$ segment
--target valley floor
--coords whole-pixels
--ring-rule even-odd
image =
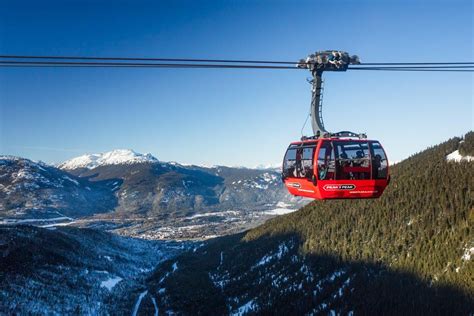
[[[152,240],[201,240],[236,233],[253,228],[276,216],[297,211],[286,204],[281,202],[273,206],[269,205],[264,210],[234,210],[194,213],[187,216],[174,216],[166,215],[151,217],[140,217],[112,212],[88,217],[76,218],[61,216],[46,218],[23,219],[7,218],[0,220],[0,225],[26,224],[46,228],[66,226],[97,229],[114,233],[123,236]]]

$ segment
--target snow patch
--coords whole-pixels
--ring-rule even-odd
[[[471,259],[474,255],[474,247],[469,248],[471,249],[467,248],[466,248],[462,257],[460,258],[465,261],[470,261]]]
[[[174,264],[173,262],[172,269],[172,273],[173,273],[178,270],[177,262],[175,262]]]
[[[231,313],[232,316],[241,316],[248,312],[253,311],[254,307],[256,307],[256,302],[255,304],[254,300],[250,300],[250,301],[243,305],[238,308],[236,312]]]
[[[154,297],[151,297],[152,303],[153,303],[155,312],[154,311],[154,316],[158,316],[159,315],[159,311],[156,301]]]
[[[175,272],[176,270],[177,272],[178,267],[177,262],[174,262],[172,266],[172,271],[170,272],[166,272],[166,274],[159,280],[159,284],[162,284],[170,275],[171,274]]]
[[[141,293],[140,294],[135,304],[134,309],[132,315],[132,316],[136,316],[140,306],[142,299],[148,294],[148,290],[145,291]]]
[[[71,221],[74,219],[66,216],[60,216],[62,217],[48,218],[27,219],[17,219],[7,218],[0,220],[0,225],[20,224],[33,223],[41,223],[54,222],[67,221],[65,220]],[[44,225],[40,227],[48,228],[56,224],[50,224],[48,225]]]
[[[297,210],[295,209],[281,208],[278,208],[270,210],[264,212],[265,214],[272,215],[282,215],[294,212]]]
[[[278,250],[276,253],[270,255],[266,255],[260,259],[260,260],[255,266],[251,267],[254,268],[268,264],[268,263],[274,259],[281,259],[289,250],[288,246],[284,243],[283,243],[279,245]]]
[[[185,217],[185,219],[189,219],[190,220],[203,217],[209,217],[214,216],[223,217],[227,217],[230,215],[238,215],[241,213],[238,211],[223,211],[221,212],[210,212],[195,214],[191,216]]]
[[[469,155],[464,156],[459,153],[459,150],[457,150],[447,155],[446,158],[447,161],[457,162],[466,161],[471,162],[469,161],[474,161],[474,156],[467,156]]]
[[[262,164],[260,164],[252,168],[252,169],[263,170],[276,170],[280,171],[282,168],[282,163],[280,162],[276,163]]]
[[[106,288],[110,291],[114,288],[113,287],[121,281],[124,280],[120,277],[113,277],[101,282],[101,287],[105,287]]]
[[[77,186],[79,186],[79,182],[76,180],[69,177],[65,175],[64,177],[63,175],[63,179],[67,180],[73,183]]]
[[[279,208],[287,208],[291,206],[291,205],[282,201],[279,202],[275,205]]]
[[[268,182],[272,182],[277,180],[277,176],[273,174],[265,173],[262,175],[263,181]]]

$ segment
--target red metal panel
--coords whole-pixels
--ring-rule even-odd
[[[321,200],[326,199],[350,199],[373,198],[377,198],[381,196],[387,184],[387,180],[324,180],[318,181],[316,186],[310,181],[306,179],[296,178],[287,178],[285,181],[285,185],[290,193],[296,196],[302,196]]]

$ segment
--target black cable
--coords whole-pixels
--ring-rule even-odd
[[[421,72],[425,71],[430,72],[474,72],[474,69],[428,69],[408,68],[385,68],[367,67],[365,68],[362,67],[358,68],[350,68],[347,70],[352,70],[373,71],[416,71]]]
[[[376,66],[367,67],[356,65],[351,65],[347,68],[350,69],[357,69],[355,68],[364,69],[457,69],[474,68],[474,66],[469,65],[463,66],[453,65],[455,66],[380,66],[374,67]]]
[[[75,66],[94,67],[137,67],[160,68],[227,68],[236,69],[240,68],[249,69],[292,69],[301,70],[301,68],[286,66],[276,66],[254,65],[231,65],[209,64],[181,64],[159,63],[114,63],[92,62],[64,62],[20,61],[0,61],[0,66],[11,66],[9,65],[28,67],[54,66],[65,67]]]
[[[219,63],[236,63],[259,64],[288,64],[295,65],[299,63],[295,61],[291,62],[287,61],[272,61],[250,60],[237,60],[215,59],[197,59],[175,58],[144,58],[122,57],[100,57],[58,56],[31,56],[9,55],[0,55],[0,58],[7,59],[41,59],[64,60],[103,60],[114,61],[112,60],[121,61],[155,61],[178,62],[189,62],[212,63],[210,62]]]
[[[301,70],[301,69],[290,67],[287,68],[283,67],[243,67],[245,66],[239,67],[224,66],[222,67],[210,67],[188,66],[171,65],[167,66],[149,66],[127,65],[121,66],[93,65],[49,65],[27,64],[16,65],[8,64],[2,64],[0,61],[0,68],[114,68],[118,69],[123,68],[143,68],[141,69],[150,68],[156,68],[179,69],[235,69],[252,69],[285,70],[292,69]]]

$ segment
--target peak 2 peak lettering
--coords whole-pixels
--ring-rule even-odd
[[[326,191],[330,191],[345,190],[352,190],[356,188],[357,187],[353,184],[326,184],[328,185],[324,185],[323,189]]]

